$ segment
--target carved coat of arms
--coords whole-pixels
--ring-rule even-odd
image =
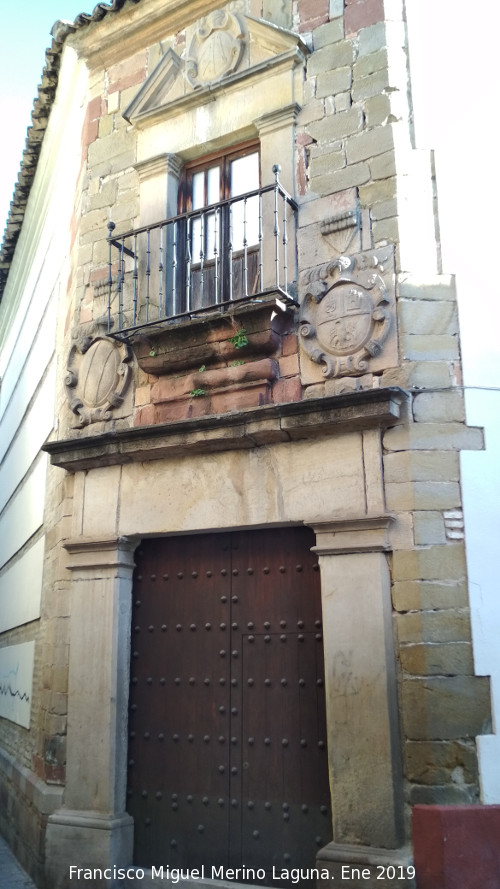
[[[77,426],[82,427],[98,421],[105,421],[112,418],[112,411],[122,405],[124,394],[130,381],[131,373],[129,365],[131,354],[127,344],[118,343],[104,336],[79,336],[69,351],[65,382],[66,390],[71,409],[78,418]]]
[[[322,365],[322,374],[326,378],[363,374],[367,372],[370,359],[380,356],[391,327],[393,302],[387,277],[392,277],[393,257],[379,251],[354,257],[342,256],[314,271],[306,281],[306,292],[301,306],[300,325],[301,344],[313,362]]]

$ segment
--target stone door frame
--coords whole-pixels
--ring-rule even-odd
[[[402,838],[402,790],[395,658],[392,636],[388,533],[392,517],[381,515],[340,521],[308,523],[316,533],[316,551],[320,564],[324,634],[329,763],[332,796],[334,842],[318,852],[318,865],[335,867],[335,861],[355,860],[362,850],[385,850],[390,861]],[[76,540],[66,544],[72,580],[67,779],[63,807],[49,817],[46,842],[47,874],[54,889],[69,887],[69,866],[101,867],[132,865],[133,823],[125,808],[131,605],[134,552],[140,537],[122,537],[109,540]]]

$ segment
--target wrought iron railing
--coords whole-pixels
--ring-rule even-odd
[[[296,271],[295,237],[297,205],[278,180],[279,167],[275,166],[273,184],[115,236],[115,223],[108,223],[109,258],[108,265],[108,333],[122,335],[169,320],[185,318],[216,309],[223,310],[235,303],[277,291],[286,302],[294,302]]]

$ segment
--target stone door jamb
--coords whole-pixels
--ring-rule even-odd
[[[388,514],[348,520],[311,523],[317,542],[313,549],[318,554],[321,574],[324,638],[327,726],[334,841],[329,847],[350,846],[397,848],[402,840],[402,794],[396,665],[393,645],[390,576],[386,553],[389,549],[389,527],[393,519]]]
[[[63,806],[48,819],[46,839],[46,875],[51,889],[65,889],[69,884],[70,866],[93,867],[127,866],[131,864],[133,852],[133,819],[125,812],[126,790],[127,723],[130,658],[131,597],[134,554],[139,538],[122,538],[107,540],[75,540],[64,544],[69,556],[67,566],[72,573],[67,742],[68,760]]]

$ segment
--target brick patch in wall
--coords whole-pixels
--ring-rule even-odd
[[[384,16],[383,0],[357,0],[357,2],[346,0],[346,6],[344,18],[345,30],[346,34],[354,34],[362,28],[368,27],[383,20]]]
[[[299,375],[287,378],[278,380],[274,383],[272,391],[272,399],[273,403],[284,403],[301,401],[302,395],[302,387]]]
[[[309,31],[328,21],[329,17],[329,0],[299,0],[298,8],[300,24],[299,25],[299,32]]]
[[[146,52],[144,51],[131,58],[117,64],[109,68],[108,73],[108,91],[110,94],[117,91],[122,91],[130,87],[138,85],[142,83],[146,76],[146,64],[147,66]]]

